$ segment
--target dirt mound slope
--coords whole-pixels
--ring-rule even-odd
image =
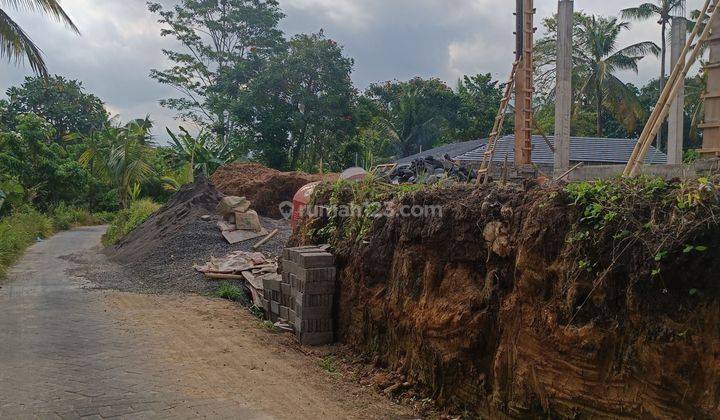
[[[90,277],[99,287],[144,293],[207,292],[215,289],[220,282],[207,281],[192,268],[194,264],[203,264],[212,256],[222,256],[232,251],[248,251],[258,241],[248,241],[231,245],[224,239],[216,225],[220,217],[214,214],[222,195],[206,178],[198,178],[195,183],[183,187],[168,203],[115,245],[106,250],[108,257],[130,271],[131,276],[96,274]],[[273,255],[279,255],[290,235],[291,229],[287,221],[261,217],[261,223],[268,232],[278,228],[279,234],[258,250]],[[211,220],[201,220],[202,215],[211,215]]]
[[[260,214],[267,217],[278,219],[282,217],[279,208],[280,203],[287,201],[291,202],[294,195],[301,187],[309,183],[319,181],[329,177],[333,179],[334,175],[313,175],[300,172],[281,172],[256,163],[233,163],[221,167],[212,175],[211,180],[218,190],[226,195],[243,196],[250,200],[253,208]]]
[[[478,189],[466,186],[424,190],[403,196],[400,205],[441,205],[442,216],[381,217],[371,221],[369,229],[356,229],[362,221],[330,218],[305,221],[305,244],[330,240],[339,254],[340,274],[337,334],[343,342],[397,372],[406,380],[455,412],[468,411],[485,417],[616,418],[720,418],[720,284],[716,281],[720,263],[719,181],[702,180],[673,184],[652,180],[613,181],[605,184],[579,184],[572,188],[542,188],[535,186]],[[321,231],[331,237],[313,237]]]
[[[208,214],[213,214],[222,196],[205,177],[199,177],[194,183],[183,186],[175,196],[159,210],[148,218],[147,220],[109,249],[109,255],[114,259],[121,262],[129,262],[142,257],[179,232],[202,216]]]

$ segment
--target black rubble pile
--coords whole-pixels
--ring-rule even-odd
[[[446,154],[443,158],[438,158],[431,156],[416,159],[408,166],[398,166],[387,176],[389,181],[394,184],[407,183],[416,183],[433,184],[445,180],[451,180],[461,182],[469,182],[477,178],[477,171],[457,164]]]

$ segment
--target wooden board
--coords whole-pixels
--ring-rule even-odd
[[[264,228],[259,232],[243,230],[239,230],[227,232],[222,232],[223,237],[231,244],[234,244],[257,238],[262,237],[268,235],[268,231]]]

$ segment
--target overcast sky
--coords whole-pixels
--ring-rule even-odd
[[[441,78],[453,86],[461,75],[491,72],[494,78],[506,80],[514,55],[514,2],[509,0],[279,0],[286,16],[281,25],[287,35],[324,29],[327,36],[344,45],[346,55],[355,59],[354,82],[361,89],[373,82],[396,79],[405,80],[415,76]],[[173,89],[158,84],[147,76],[152,68],[162,68],[167,64],[160,48],[173,46],[172,41],[160,37],[156,17],[147,10],[144,0],[60,0],[81,31],[81,36],[75,36],[61,25],[42,17],[9,11],[44,51],[50,72],[83,81],[85,88],[105,101],[110,112],[126,120],[150,114],[163,133],[165,126],[178,126],[172,112],[159,107],[158,100],[173,95]],[[588,13],[617,16],[619,9],[639,4],[641,0],[575,0],[575,9]],[[660,29],[655,22],[633,23],[632,29],[622,36],[620,46],[643,40],[660,41]],[[640,84],[659,75],[659,62],[652,56],[641,61],[639,74],[622,74],[624,80]],[[2,91],[18,83],[30,73],[27,67],[2,63],[0,73]],[[536,26],[541,27],[541,19],[555,13],[557,0],[536,0],[537,15]],[[688,10],[702,7],[702,0],[688,0]],[[162,0],[171,5],[174,0]]]

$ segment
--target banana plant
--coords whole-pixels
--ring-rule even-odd
[[[202,131],[196,136],[191,135],[184,127],[179,127],[181,134],[175,134],[168,128],[166,130],[172,141],[171,147],[177,156],[183,161],[188,163],[192,169],[192,174],[202,173],[206,176],[210,175],[220,166],[234,160],[235,156],[230,145],[224,145],[216,143],[208,132]],[[192,182],[194,177],[190,177]]]

